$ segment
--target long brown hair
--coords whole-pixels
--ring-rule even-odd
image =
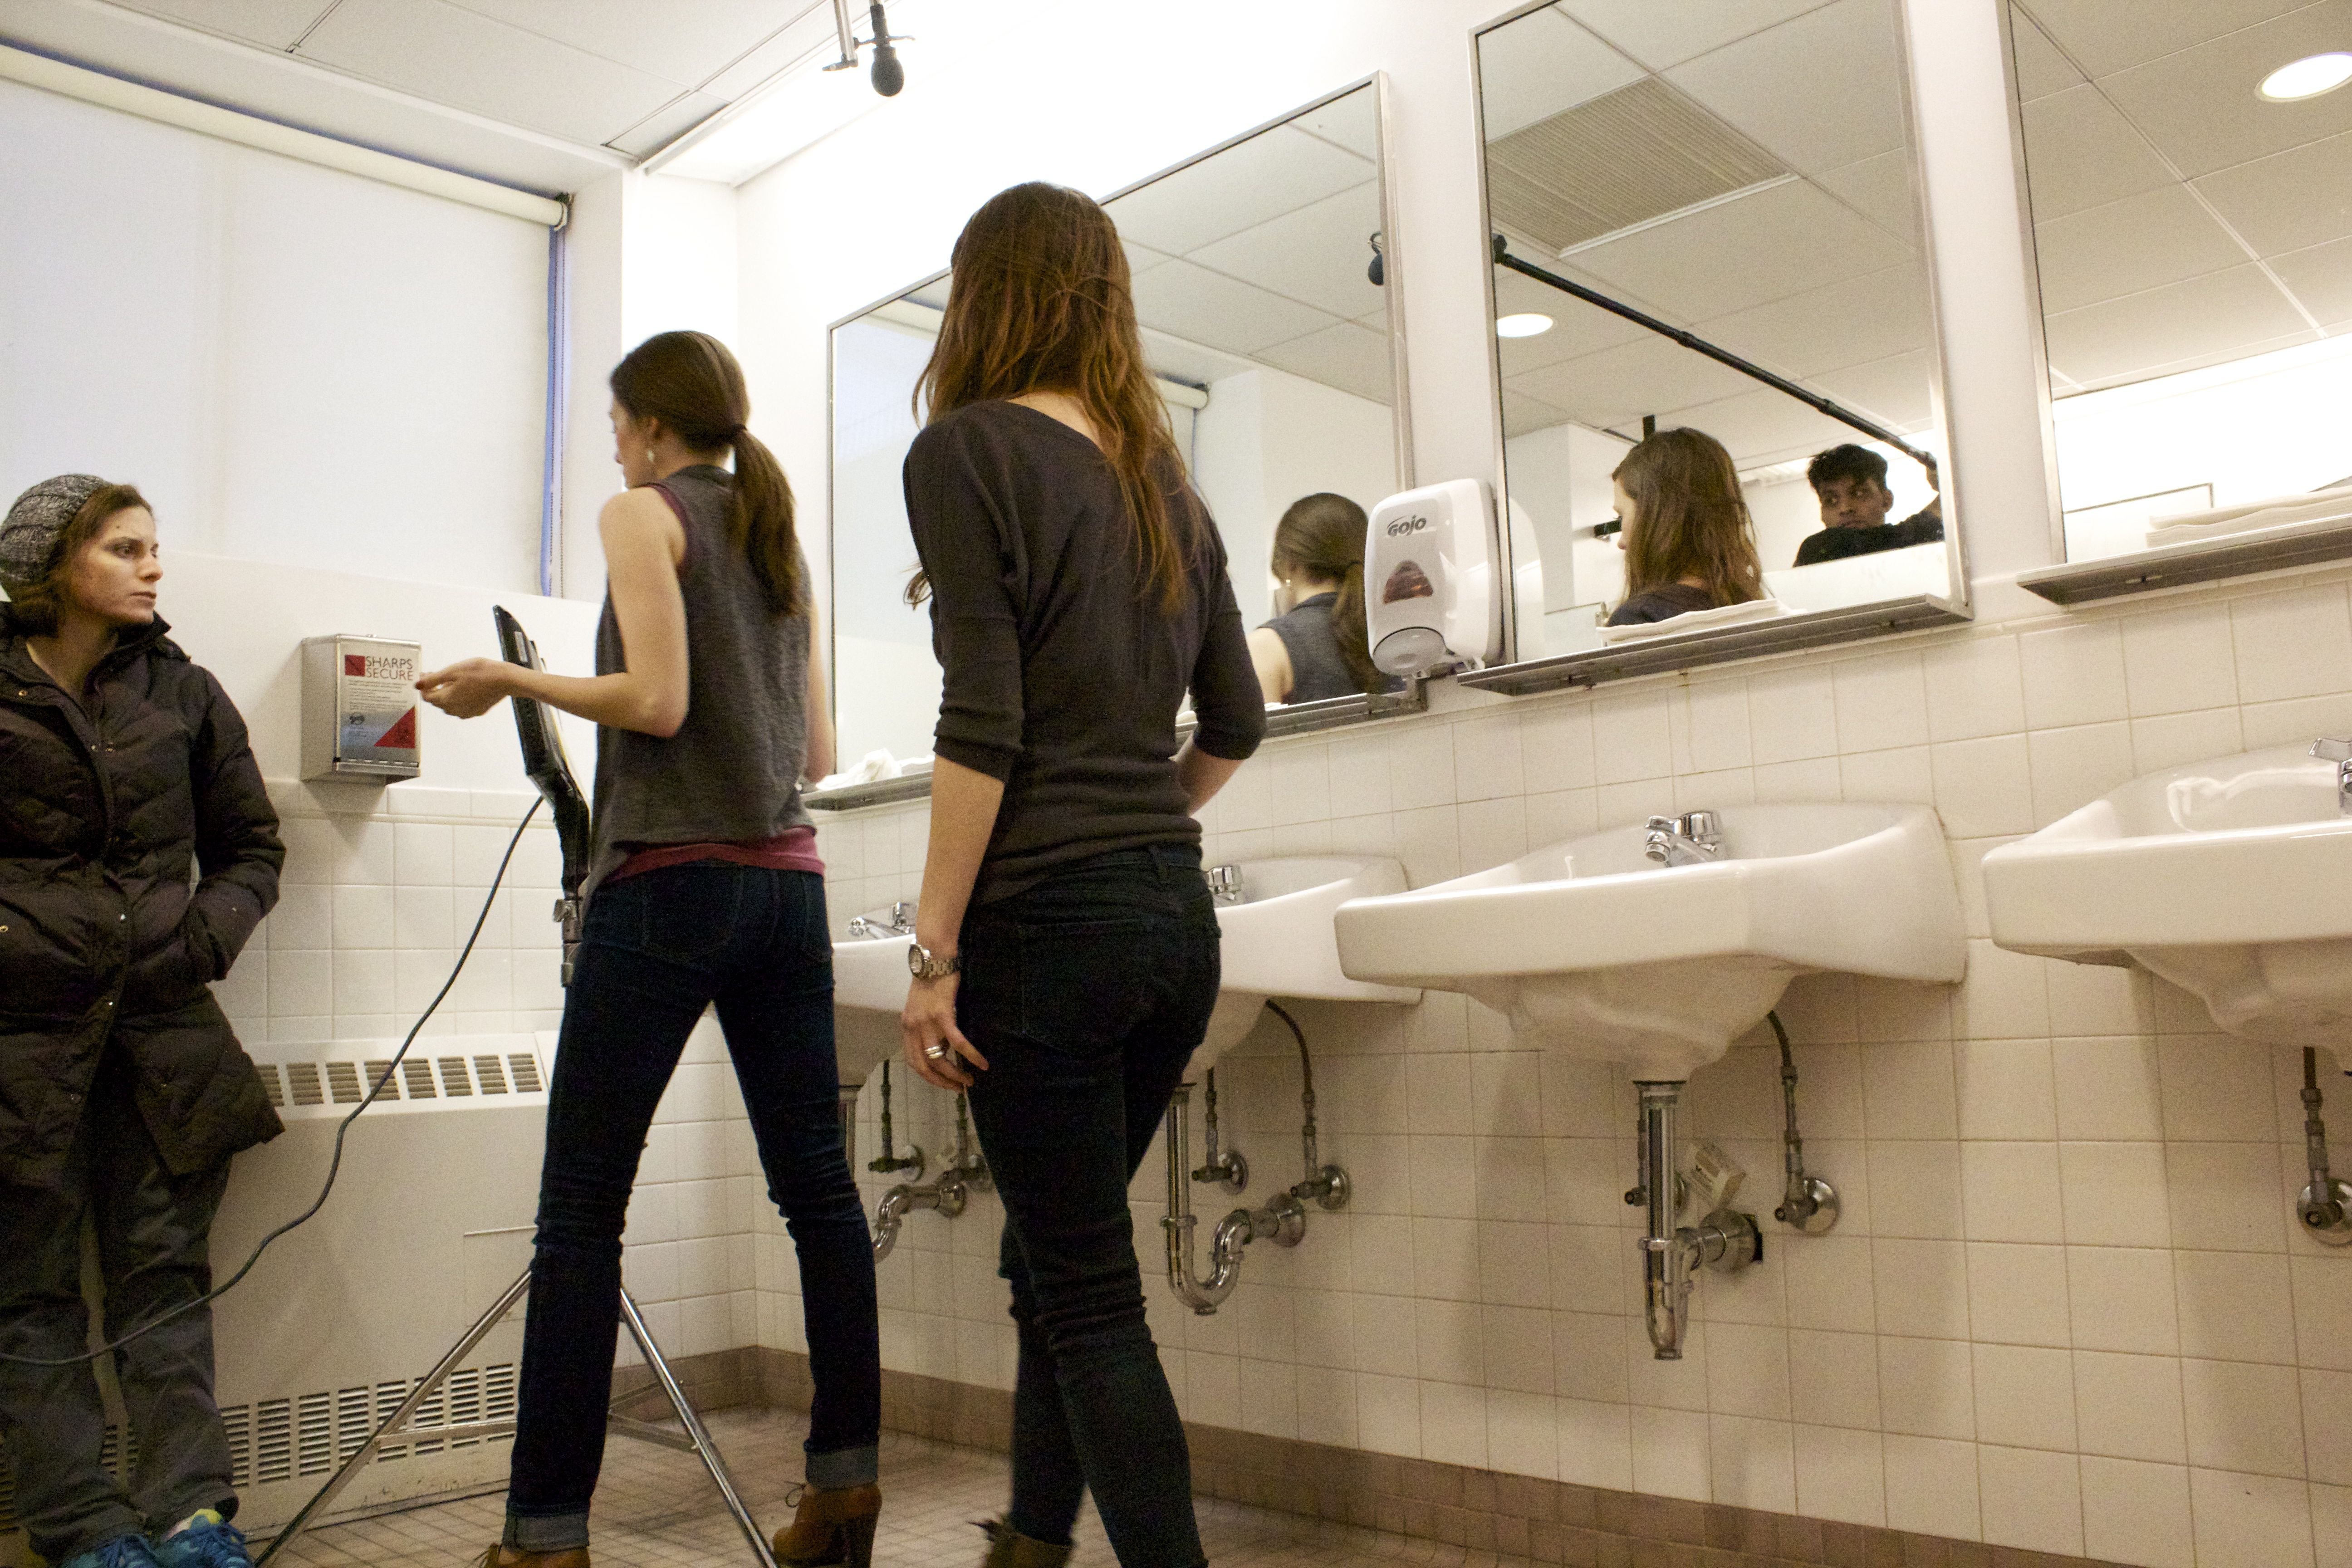
[[[1113,222],[1099,205],[1077,191],[1034,181],[1012,187],[987,201],[967,222],[954,247],[950,296],[934,351],[915,391],[917,405],[933,422],[967,405],[1046,391],[1067,393],[1085,409],[1133,521],[1144,589],[1170,614],[1184,604],[1207,532],[1206,516],[1188,489],[1170,420],[1144,357],[1131,294],[1129,267]],[[908,589],[908,603],[920,603],[928,585],[919,572]]]
[[[1626,598],[1673,584],[1685,577],[1700,578],[1717,607],[1762,598],[1762,575],[1750,517],[1730,455],[1717,440],[1696,429],[1676,428],[1656,432],[1631,448],[1612,475],[1634,502],[1634,516],[1624,519]]]
[[[106,483],[89,495],[51,547],[48,563],[41,577],[7,601],[20,628],[31,635],[55,637],[60,632],[65,606],[71,601],[70,579],[79,553],[103,533],[106,524],[117,514],[131,510],[153,510],[136,488],[127,483]]]
[[[1340,584],[1329,617],[1343,662],[1360,689],[1369,693],[1381,689],[1387,679],[1370,658],[1364,603],[1363,580],[1368,517],[1361,506],[1337,493],[1318,492],[1292,502],[1276,525],[1270,552],[1271,563],[1278,575],[1300,574],[1317,582],[1335,582]]]
[[[774,615],[801,609],[803,598],[794,500],[786,476],[772,451],[745,427],[751,407],[740,365],[722,342],[699,331],[668,331],[649,338],[628,353],[611,373],[610,384],[614,400],[636,421],[656,420],[696,452],[732,447],[734,477],[728,513],[729,542],[746,557]]]

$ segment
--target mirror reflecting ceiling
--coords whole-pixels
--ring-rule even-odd
[[[1933,334],[1894,0],[1560,0],[1482,31],[1477,41],[1488,210],[1499,249],[1494,285],[1520,658],[1591,648],[1631,597],[1612,473],[1649,430],[1696,429],[1721,445],[1736,472],[1765,599],[1793,614],[1958,590],[1938,496],[1923,458],[1940,452]],[[1860,479],[1864,505],[1829,504],[1806,477],[1814,456],[1849,444],[1886,463],[1884,480]],[[1715,355],[1667,333],[1694,333]]]
[[[1178,167],[1106,203],[1128,249],[1146,349],[1192,479],[1220,527],[1245,623],[1255,627],[1288,605],[1268,565],[1274,528],[1291,503],[1316,493],[1339,494],[1367,510],[1412,480],[1394,388],[1390,291],[1368,276],[1384,215],[1379,90],[1370,83],[1325,100]],[[844,765],[883,749],[900,761],[929,754],[940,691],[928,612],[906,606],[901,594],[915,563],[898,475],[919,424],[912,394],[935,339],[949,285],[942,277],[836,325],[833,334],[833,679]]]
[[[2352,11],[2284,0],[2016,0],[2009,18],[2045,335],[2068,559],[2087,560],[2352,508],[2352,87],[2287,98],[2264,89],[2279,68],[2352,47]]]

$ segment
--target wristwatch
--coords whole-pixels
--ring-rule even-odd
[[[918,942],[910,943],[908,955],[908,971],[916,980],[935,981],[960,973],[960,959],[953,955],[943,957],[935,954]]]

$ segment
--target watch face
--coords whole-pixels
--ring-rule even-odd
[[[908,952],[908,964],[910,973],[919,977],[922,975],[929,956],[919,943],[910,943]]]

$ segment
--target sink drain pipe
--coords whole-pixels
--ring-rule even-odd
[[[2305,1110],[2306,1158],[2310,1182],[2300,1195],[2297,1215],[2307,1235],[2325,1244],[2337,1246],[2352,1244],[2352,1186],[2332,1176],[2325,1124],[2322,1118],[2323,1100],[2317,1083],[2315,1049],[2307,1047],[2303,1049],[2304,1085],[2300,1096]]]
[[[907,1214],[918,1210],[934,1211],[952,1219],[963,1213],[971,1193],[988,1189],[991,1177],[984,1159],[972,1146],[966,1100],[960,1093],[956,1099],[956,1127],[954,1150],[933,1182],[917,1186],[902,1183],[890,1188],[879,1203],[873,1226],[872,1252],[877,1264],[890,1256]],[[916,1163],[903,1160],[901,1165]]]

